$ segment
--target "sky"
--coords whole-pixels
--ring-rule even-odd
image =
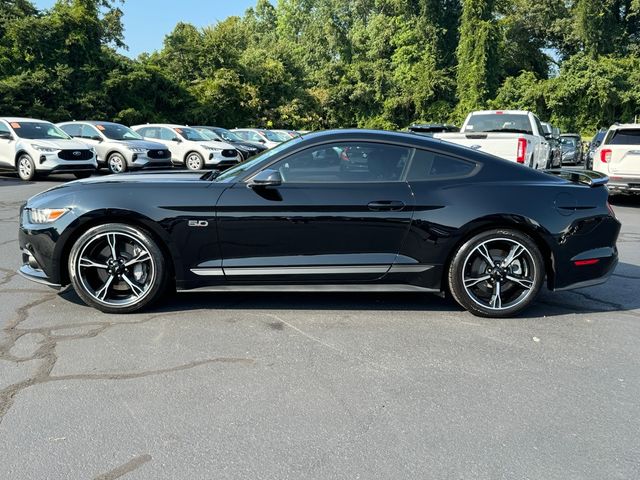
[[[197,26],[202,27],[213,24],[232,15],[242,15],[248,7],[255,6],[257,0],[127,0],[122,7],[124,14],[123,21],[125,29],[125,42],[129,48],[124,54],[134,58],[144,52],[150,52],[161,49],[165,35],[171,32],[177,23],[181,21],[191,23]],[[40,9],[50,8],[56,0],[33,0],[34,4]]]

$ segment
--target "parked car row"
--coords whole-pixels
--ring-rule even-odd
[[[14,117],[2,117],[0,121],[0,170],[17,172],[20,178],[27,181],[33,180],[36,175],[46,175],[58,173],[72,173],[78,178],[88,177],[98,169],[105,168],[115,174],[131,170],[170,168],[174,166],[181,166],[191,170],[212,169],[223,170],[295,137],[301,133],[287,130],[239,129],[231,131],[213,126],[201,126],[193,127],[171,124],[148,124],[129,127],[117,123],[101,121],[70,121],[55,125],[48,121]]]

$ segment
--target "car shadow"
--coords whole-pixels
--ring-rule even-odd
[[[615,195],[610,195],[609,201],[613,206],[636,207],[640,207],[640,195],[634,194],[635,195],[629,194],[619,194]]]
[[[186,312],[200,310],[253,310],[268,311],[285,310],[308,311],[378,311],[399,312],[406,311],[432,313],[456,313],[464,310],[448,296],[444,298],[434,294],[410,293],[335,293],[329,292],[307,293],[278,292],[262,293],[251,292],[185,293],[169,294],[158,304],[146,313],[163,313]],[[586,314],[612,312],[629,312],[640,308],[640,267],[636,265],[621,263],[608,281],[604,284],[577,290],[552,292],[544,287],[535,302],[521,314],[517,318],[528,319],[575,314]],[[69,302],[82,305],[82,302],[71,288],[60,295]]]

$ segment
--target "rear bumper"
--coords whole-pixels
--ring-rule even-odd
[[[640,177],[621,177],[614,175],[610,175],[609,181],[607,185],[610,191],[617,192],[627,192],[631,193],[636,192],[640,192]]]
[[[618,263],[618,251],[616,245],[621,226],[620,222],[612,216],[604,216],[592,220],[590,227],[586,221],[583,227],[574,234],[566,236],[561,242],[561,247],[555,252],[553,262],[554,277],[549,286],[553,290],[566,290],[586,287],[606,282],[615,269]]]

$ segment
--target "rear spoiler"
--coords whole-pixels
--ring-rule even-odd
[[[590,187],[604,186],[608,183],[609,177],[602,173],[594,171],[586,170],[556,169],[543,170],[545,173],[558,176],[571,182],[586,185]]]

